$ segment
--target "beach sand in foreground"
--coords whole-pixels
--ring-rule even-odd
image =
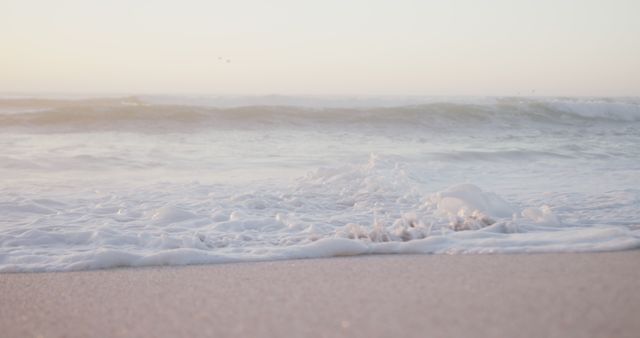
[[[640,331],[640,268],[640,250],[613,253],[518,255],[395,255],[198,266],[121,269],[60,273],[0,274],[0,337],[94,337],[117,336],[142,337],[212,336],[275,337],[446,337],[636,337]]]

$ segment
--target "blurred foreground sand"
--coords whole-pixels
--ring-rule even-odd
[[[395,255],[198,266],[121,269],[78,272],[0,274],[0,337],[98,337],[117,336],[140,337],[214,336],[257,337],[499,337],[637,337],[640,330],[640,250],[622,252],[581,254],[491,255]]]

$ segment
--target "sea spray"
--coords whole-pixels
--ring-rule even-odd
[[[145,97],[78,100],[6,99],[0,105],[0,271],[60,271],[132,266],[194,264],[397,253],[450,254],[552,252],[584,252],[640,248],[640,149],[640,114],[635,99],[486,98],[474,100],[417,99],[399,106],[379,101],[318,105],[216,105],[215,101]]]

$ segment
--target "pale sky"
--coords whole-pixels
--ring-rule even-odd
[[[521,94],[585,96],[640,96],[640,0],[483,0],[386,0],[321,0],[315,1],[293,0],[162,1],[126,0],[0,0],[0,92],[231,94],[382,95],[512,95]]]

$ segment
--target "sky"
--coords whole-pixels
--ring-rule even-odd
[[[0,92],[111,93],[143,94],[346,95],[469,95],[618,96],[640,96],[640,0],[509,0],[385,0],[324,0],[320,1],[286,0],[166,1],[125,0],[0,0]]]

